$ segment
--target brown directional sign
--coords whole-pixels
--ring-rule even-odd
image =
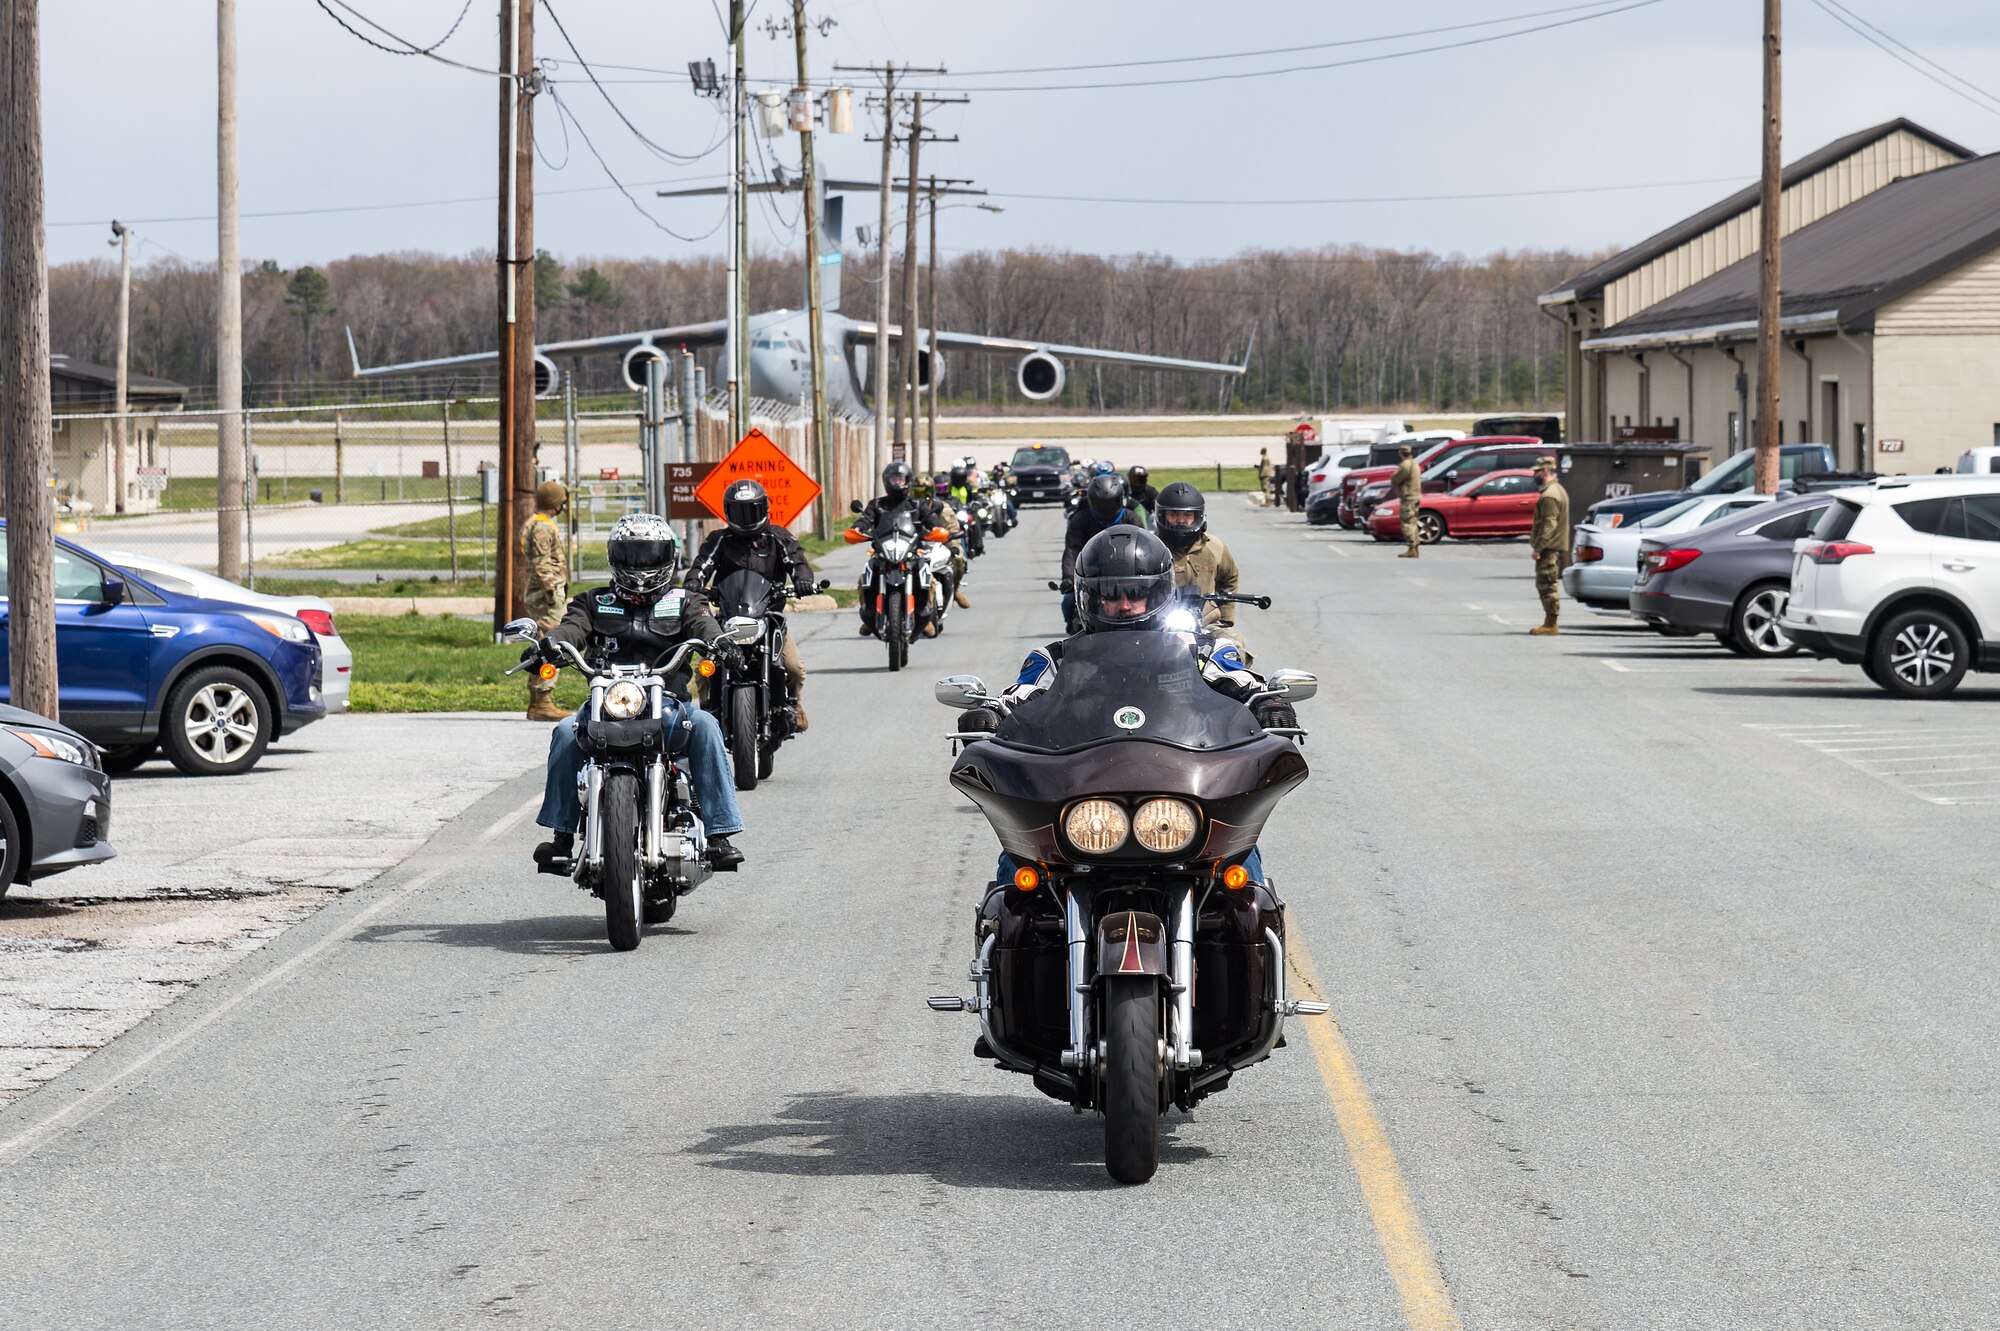
[[[671,462],[666,464],[667,492],[668,496],[666,516],[671,519],[706,519],[713,516],[696,495],[696,491],[717,464],[711,463],[687,463]]]

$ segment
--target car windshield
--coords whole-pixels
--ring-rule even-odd
[[[1635,525],[1640,528],[1654,528],[1663,526],[1688,513],[1702,502],[1700,498],[1691,498],[1680,502],[1647,516]]]
[[[1489,479],[1484,476],[1479,476],[1458,486],[1449,493],[1455,496],[1468,496],[1479,490]],[[1496,488],[1491,491],[1496,494],[1502,493],[1502,489]]]
[[[1250,742],[1264,735],[1246,706],[1212,689],[1203,679],[1192,651],[1180,636],[1150,631],[1088,633],[1065,644],[1059,672],[1048,690],[1017,706],[995,731],[995,740],[1005,745],[1042,752],[1063,753],[1115,741],[1148,740],[1186,749],[1216,749]]]
[[[1060,468],[1069,466],[1071,461],[1065,449],[1051,447],[1017,449],[1010,464],[1014,469],[1026,466],[1048,466]]]
[[[1746,451],[1729,460],[1695,481],[1689,488],[1690,494],[1699,495],[1727,493],[1746,487],[1750,480],[1750,470],[1755,454]]]

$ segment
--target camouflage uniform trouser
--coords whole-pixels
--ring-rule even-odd
[[[1406,499],[1401,502],[1400,514],[1402,534],[1407,545],[1414,549],[1419,543],[1418,526],[1418,517],[1420,510],[1420,503],[1414,503]]]
[[[1558,615],[1560,605],[1560,590],[1563,565],[1561,551],[1544,551],[1535,556],[1535,586],[1545,613],[1550,616]]]
[[[791,632],[788,630],[784,635],[781,651],[781,665],[786,676],[792,697],[796,700],[801,696],[807,673]]]
[[[525,593],[524,604],[529,616],[535,620],[538,628],[544,633],[560,624],[566,603],[559,588],[553,593],[532,587]],[[552,695],[555,687],[555,678],[543,679],[538,671],[532,670],[527,674],[531,702],[537,697],[546,698]]]

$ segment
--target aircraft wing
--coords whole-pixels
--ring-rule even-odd
[[[1024,355],[1036,352],[1044,352],[1063,360],[1127,365],[1151,369],[1209,372],[1241,376],[1247,372],[1247,360],[1239,365],[1159,356],[1132,352],[957,333],[945,329],[924,335],[927,342],[945,351],[978,352],[1006,355]],[[875,338],[876,324],[872,321],[851,321],[850,340],[866,342]],[[891,324],[887,330],[889,339],[900,341],[903,334],[899,325]]]
[[[538,354],[553,357],[568,354],[596,352],[621,352],[637,345],[649,343],[666,350],[681,346],[698,347],[720,345],[726,340],[727,326],[723,319],[707,322],[608,335],[600,337],[541,343],[535,348]],[[347,333],[353,376],[369,377],[493,363],[498,359],[498,351],[480,352],[413,362],[367,367],[361,365],[351,329]]]

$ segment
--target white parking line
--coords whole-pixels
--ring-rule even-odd
[[[1331,553],[1344,558],[1350,556],[1350,551],[1339,544],[1327,544],[1325,548]]]
[[[2000,758],[2000,729],[1984,727],[1968,732],[1920,724],[1891,729],[1865,729],[1860,726],[1812,726],[1747,723],[1745,728],[1759,730],[1834,758],[1863,774],[1928,803],[1949,806],[2000,805],[2000,776],[1977,776],[1983,772],[2000,772]]]

